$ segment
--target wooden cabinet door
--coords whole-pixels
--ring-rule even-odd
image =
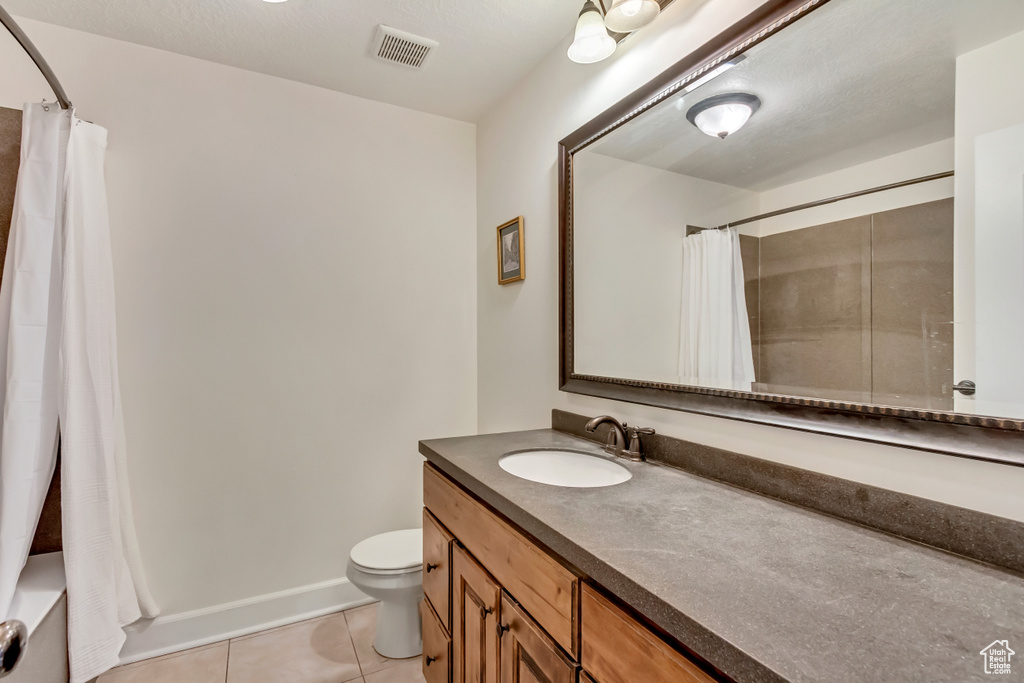
[[[450,683],[451,640],[446,634],[437,616],[427,599],[420,602],[420,610],[423,640],[422,671],[426,683]]]
[[[450,632],[450,583],[451,575],[450,558],[452,537],[425,507],[423,514],[423,584],[424,594],[431,604],[446,631]]]
[[[499,643],[497,627],[500,607],[500,587],[480,565],[462,547],[455,545],[453,549],[452,576],[452,597],[453,681],[457,683],[498,683],[498,649]]]
[[[501,674],[500,683],[576,683],[576,666],[522,609],[503,594],[501,612]]]

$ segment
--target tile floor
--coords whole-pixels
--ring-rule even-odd
[[[372,646],[376,624],[377,604],[372,604],[342,612],[116,668],[99,677],[95,683],[346,683],[424,683],[420,658],[393,660],[377,655]]]

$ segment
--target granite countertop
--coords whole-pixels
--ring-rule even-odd
[[[541,448],[573,449],[607,457],[595,443],[549,429],[422,441],[419,450],[429,461],[736,681],[925,681],[932,683],[987,680],[980,651],[998,638],[1020,653],[1007,679],[1024,678],[1024,579],[1016,574],[655,463],[620,462],[634,474],[631,480],[612,487],[585,489],[556,487],[520,479],[500,469],[497,459],[508,451]]]

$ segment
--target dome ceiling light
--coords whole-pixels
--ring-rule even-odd
[[[761,101],[757,96],[746,93],[727,93],[710,97],[695,104],[688,111],[685,118],[707,135],[723,139],[741,129],[760,107]]]

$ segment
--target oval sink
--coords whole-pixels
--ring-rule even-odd
[[[611,486],[625,482],[631,478],[632,474],[629,470],[615,462],[601,457],[580,452],[561,450],[534,450],[508,453],[499,459],[499,466],[508,473],[523,479],[555,486],[585,488]]]

